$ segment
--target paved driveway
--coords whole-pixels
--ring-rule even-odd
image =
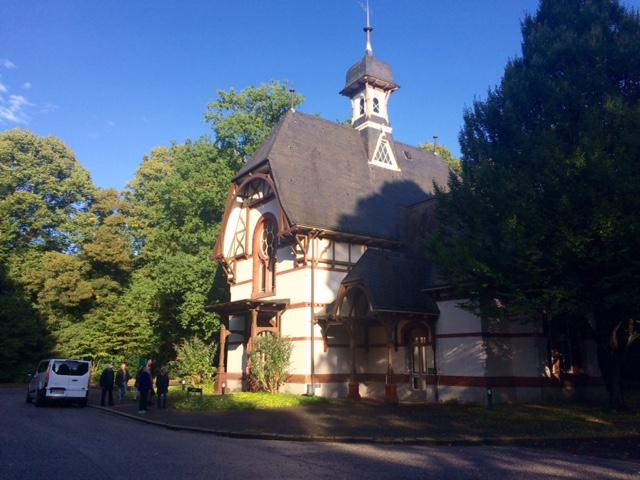
[[[25,404],[22,391],[0,389],[0,479],[19,479],[46,478],[50,480],[84,478],[92,480],[122,478],[176,479],[225,478],[366,478],[474,479],[495,478],[499,480],[514,478],[520,480],[557,478],[640,479],[640,463],[622,461],[517,447],[434,447],[285,442],[229,439],[202,434],[172,431],[131,421],[92,409],[53,406],[40,408]]]

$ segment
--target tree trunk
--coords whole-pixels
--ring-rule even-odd
[[[622,386],[622,376],[621,374],[623,358],[620,352],[614,351],[610,341],[611,335],[598,335],[598,361],[607,390],[609,397],[609,402],[610,408],[617,410],[622,410],[626,409]]]
[[[610,384],[609,391],[610,407],[615,410],[626,410],[626,405],[623,392],[621,371],[622,367],[622,356],[615,353],[612,356],[612,361],[610,369]]]

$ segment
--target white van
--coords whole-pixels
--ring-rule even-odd
[[[83,407],[87,404],[91,371],[91,362],[83,360],[55,359],[48,359],[40,362],[29,383],[26,399],[27,403],[34,401],[36,406],[42,406],[49,400],[60,400],[79,403]]]

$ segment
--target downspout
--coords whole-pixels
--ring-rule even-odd
[[[432,330],[433,334],[433,351],[434,359],[433,364],[434,362],[435,380],[435,388],[434,395],[436,403],[439,403],[439,374],[437,362],[437,349],[435,332],[435,328]]]
[[[310,350],[310,374],[311,388],[306,390],[308,395],[315,396],[315,330],[314,326],[315,316],[314,308],[315,304],[315,264],[316,262],[315,255],[316,257],[315,248],[317,233],[312,231],[310,232],[311,250],[311,275],[310,316],[310,337],[311,341]]]

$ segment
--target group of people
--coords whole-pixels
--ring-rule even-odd
[[[166,366],[162,367],[155,380],[155,392],[153,386],[153,360],[149,359],[146,364],[138,372],[135,382],[139,404],[138,414],[144,414],[147,410],[148,402],[156,395],[158,408],[166,408],[169,383],[169,378]],[[118,389],[119,399],[121,403],[125,398],[128,387],[128,383],[131,377],[125,363],[122,363],[116,374],[113,370],[113,365],[108,365],[106,369],[102,372],[100,380],[100,386],[102,390],[101,397],[101,406],[105,406],[105,401],[108,396],[108,405],[113,407],[113,389],[115,385]]]

